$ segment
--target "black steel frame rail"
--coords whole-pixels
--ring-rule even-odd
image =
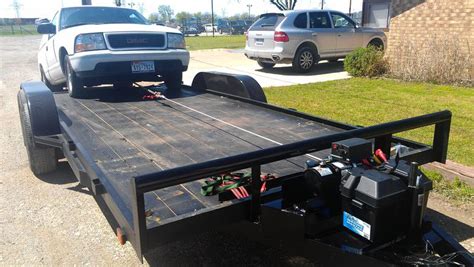
[[[326,149],[334,142],[356,137],[370,139],[374,138],[376,143],[386,149],[390,147],[394,134],[427,126],[435,125],[433,143],[432,147],[418,143],[417,147],[410,155],[406,155],[406,159],[415,160],[422,164],[433,161],[445,162],[447,153],[450,126],[452,114],[446,110],[434,113],[363,128],[353,128],[344,132],[333,134],[251,152],[228,157],[162,171],[132,178],[131,180],[134,196],[133,231],[137,236],[132,239],[140,243],[133,245],[141,260],[148,247],[154,247],[147,241],[158,239],[151,234],[160,232],[146,229],[144,202],[144,193],[172,186],[197,180],[217,174],[251,168],[252,178],[249,220],[256,223],[259,219],[261,199],[260,190],[260,169],[262,165]]]

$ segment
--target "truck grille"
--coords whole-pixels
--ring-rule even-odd
[[[112,49],[136,48],[163,48],[165,44],[165,38],[163,34],[112,34],[107,36],[109,44]]]

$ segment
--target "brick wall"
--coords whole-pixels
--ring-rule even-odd
[[[433,46],[439,46],[439,57],[446,57],[458,55],[463,59],[468,59],[467,73],[460,73],[465,81],[466,78],[473,80],[474,72],[473,64],[474,58],[473,54],[474,48],[474,0],[392,0],[390,29],[388,34],[388,44],[386,54],[390,61],[391,65],[399,65],[420,55],[422,49],[424,54],[429,49],[434,50]],[[446,54],[448,49],[456,49],[457,51],[451,51],[449,55]],[[410,50],[401,52],[402,49]]]

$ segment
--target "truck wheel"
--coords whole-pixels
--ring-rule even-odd
[[[273,68],[276,64],[275,63],[271,63],[263,62],[259,60],[258,62],[257,60],[258,65],[264,69],[269,69]]]
[[[57,169],[57,157],[55,148],[41,147],[35,144],[33,138],[33,134],[32,130],[30,113],[26,104],[26,98],[21,90],[18,94],[18,102],[20,118],[21,125],[24,142],[26,148],[30,166],[30,168],[35,175],[40,175],[46,173],[51,172]]]
[[[292,65],[294,71],[301,73],[305,73],[309,72],[317,61],[317,57],[318,57],[313,49],[309,47],[301,47],[297,52],[293,60]]]
[[[40,71],[41,81],[53,92],[59,92],[63,90],[63,84],[56,85],[52,85],[46,77],[44,71],[42,67],[40,67]]]
[[[177,73],[172,73],[163,75],[163,79],[167,88],[171,90],[177,90],[181,88],[182,84],[182,72],[175,72]]]
[[[84,96],[84,85],[82,80],[78,77],[76,75],[69,61],[69,59],[67,55],[64,60],[65,60],[64,65],[66,67],[66,71],[67,87],[69,96],[73,97],[74,98],[79,98],[83,96]]]

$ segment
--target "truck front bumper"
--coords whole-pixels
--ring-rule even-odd
[[[133,75],[131,68],[131,63],[134,61],[154,61],[155,67],[155,74],[160,74],[181,71],[186,71],[189,63],[189,52],[185,50],[174,49],[172,50],[148,50],[126,51],[118,51],[102,50],[78,53],[68,56],[73,70],[80,77],[85,77],[89,78],[96,77],[122,75]]]

